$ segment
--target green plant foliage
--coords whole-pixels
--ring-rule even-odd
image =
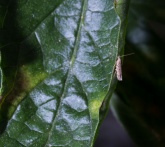
[[[92,146],[100,119],[99,115],[99,111],[105,98],[111,95],[115,86],[116,80],[114,72],[117,56],[123,52],[125,30],[126,24],[126,19],[128,7],[128,1],[124,0],[116,1],[114,5],[113,0],[58,0],[54,1],[46,0],[17,0],[13,1],[7,0],[0,0],[0,24],[1,28],[0,33],[1,63],[1,67],[2,71],[1,75],[1,92],[0,115],[0,129],[1,133],[0,140],[0,146],[15,146],[19,147],[26,146],[50,146],[59,147],[57,146],[85,147]]]

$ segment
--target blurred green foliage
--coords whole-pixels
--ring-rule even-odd
[[[126,43],[125,54],[131,53],[135,53],[134,55],[130,56],[124,58],[123,71],[123,82],[118,83],[117,91],[118,97],[114,96],[111,100],[111,104],[113,111],[117,117],[125,127],[131,136],[138,146],[154,146],[152,147],[158,146],[162,147],[165,146],[165,99],[164,95],[165,91],[165,30],[165,1],[161,0],[156,1],[154,0],[132,0],[130,5]]]

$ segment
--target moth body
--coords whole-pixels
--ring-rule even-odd
[[[121,81],[122,81],[122,74],[121,61],[120,57],[118,56],[116,63],[116,70],[115,68],[116,72],[116,75],[118,80]]]

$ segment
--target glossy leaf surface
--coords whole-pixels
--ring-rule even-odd
[[[74,147],[81,146],[92,146],[99,121],[99,111],[104,99],[113,92],[110,89],[112,81],[114,78],[114,71],[117,55],[122,52],[124,41],[125,21],[128,8],[127,1],[120,1],[114,5],[113,0],[85,0],[81,1],[63,0],[52,1],[38,0],[24,0],[6,1],[0,0],[1,21],[0,39],[1,55],[1,67],[3,76],[1,76],[2,85],[1,90],[0,119],[1,127],[0,146],[9,146],[14,145],[18,147],[27,146],[70,146]]]

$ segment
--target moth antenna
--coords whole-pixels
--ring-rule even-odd
[[[129,56],[133,54],[134,54],[136,53],[132,53],[128,54],[120,56],[119,57]]]

